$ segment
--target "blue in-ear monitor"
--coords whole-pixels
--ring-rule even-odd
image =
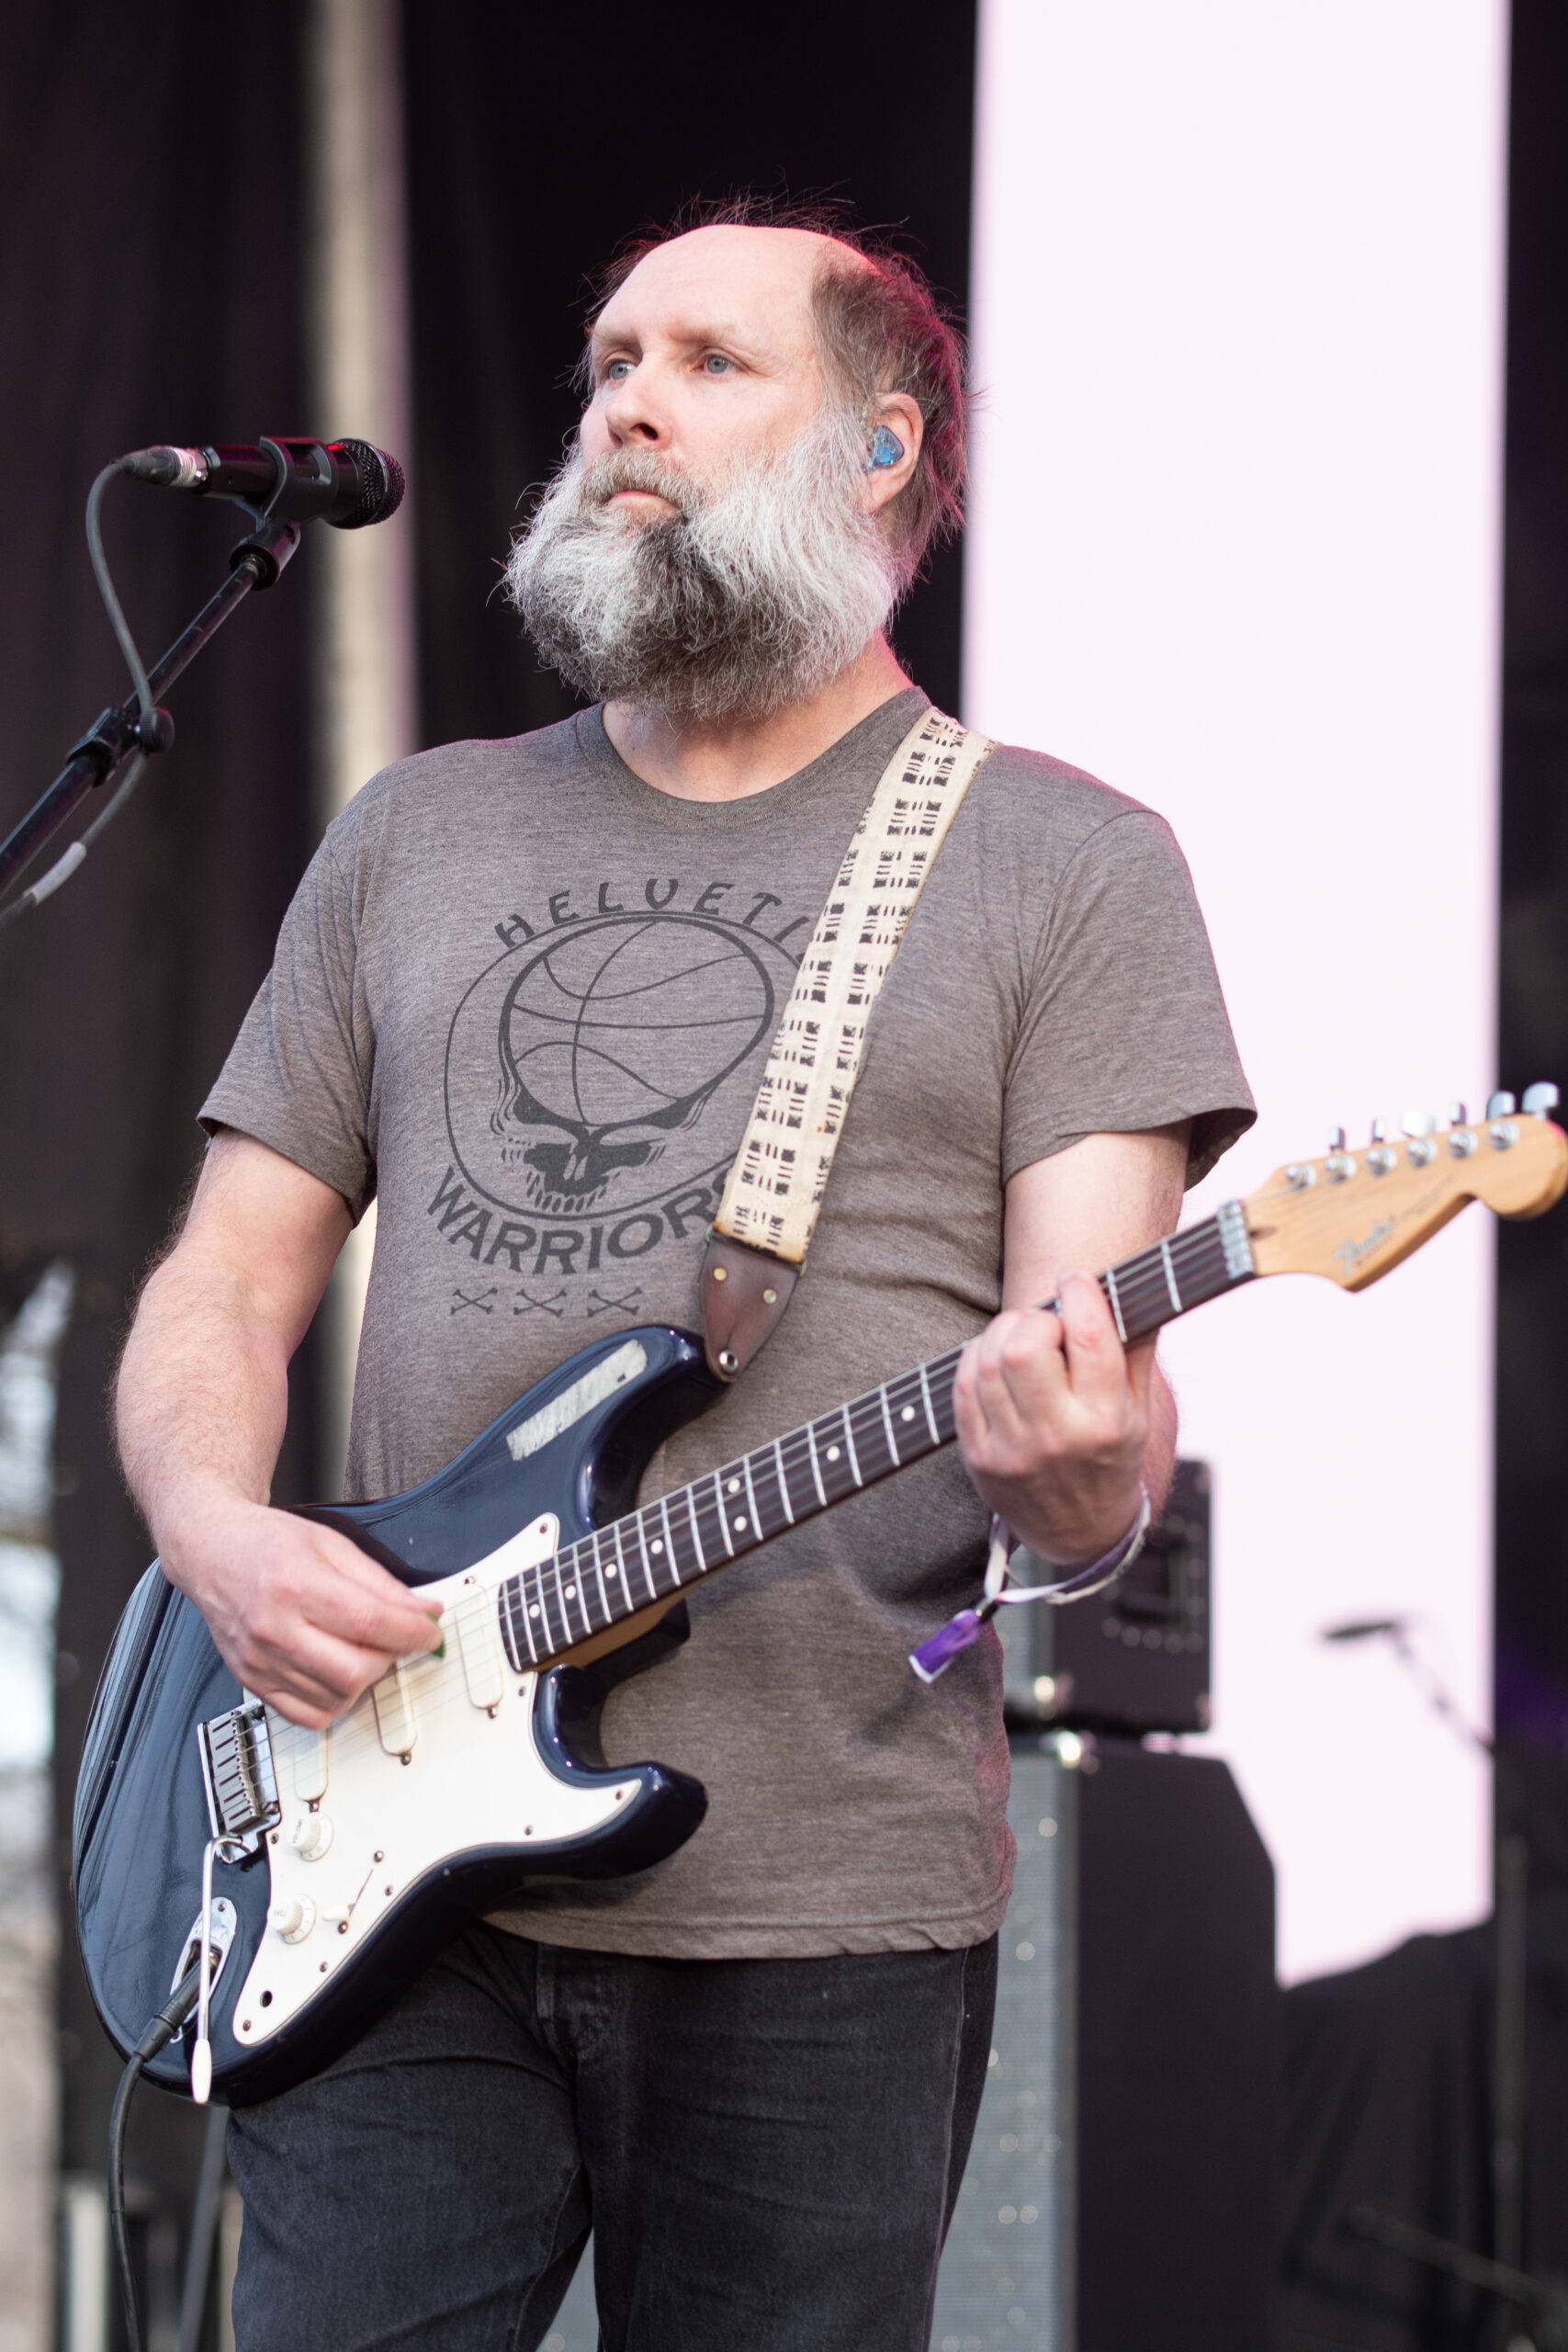
[[[870,445],[869,466],[872,469],[887,468],[897,464],[905,453],[904,446],[896,434],[886,424],[877,427]]]

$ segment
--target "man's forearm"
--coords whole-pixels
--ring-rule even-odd
[[[191,1519],[225,1501],[266,1502],[285,1427],[288,1397],[287,1352],[276,1332],[256,1315],[233,1274],[177,1250],[149,1281],[122,1361],[116,1391],[117,1434],[125,1475],[158,1545],[178,1554],[181,1530]]]

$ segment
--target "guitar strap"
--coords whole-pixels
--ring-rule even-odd
[[[751,1361],[781,1319],[805,1262],[859,1070],[871,1012],[932,864],[971,781],[995,744],[932,707],[925,711],[889,761],[852,838],[802,961],[710,1234],[700,1288],[708,1366],[728,1383]]]

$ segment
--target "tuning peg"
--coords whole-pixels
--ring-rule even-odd
[[[1382,1145],[1386,1139],[1386,1124],[1382,1118],[1374,1118],[1371,1124],[1370,1141],[1372,1146]]]
[[[1436,1125],[1433,1114],[1422,1112],[1406,1112],[1402,1114],[1401,1124],[1403,1134],[1408,1137],[1421,1137],[1430,1136]]]
[[[1488,1099],[1485,1114],[1487,1121],[1505,1119],[1512,1115],[1517,1109],[1516,1099],[1512,1093],[1505,1091],[1499,1091],[1493,1093]]]
[[[1522,1099],[1522,1108],[1527,1114],[1544,1119],[1550,1111],[1557,1107],[1561,1099],[1557,1086],[1551,1082],[1537,1082],[1527,1089]]]
[[[1456,1100],[1449,1104],[1446,1115],[1446,1124],[1450,1127],[1462,1127],[1468,1124],[1467,1105],[1461,1101]]]
[[[1331,1155],[1339,1155],[1345,1152],[1347,1142],[1347,1130],[1342,1126],[1336,1126],[1330,1129],[1328,1136],[1328,1150]]]

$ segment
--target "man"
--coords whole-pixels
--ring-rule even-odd
[[[536,2346],[592,2223],[604,2343],[634,2352],[920,2346],[987,2061],[997,1936],[1011,1879],[998,1650],[989,1634],[926,1690],[905,1657],[978,1589],[987,1505],[1048,1560],[1077,1566],[1111,1552],[1168,1478],[1176,1415],[1147,1346],[1127,1352],[1087,1274],[1173,1227],[1183,1185],[1247,1125],[1250,1111],[1187,873],[1161,820],[1056,762],[999,749],[978,772],[883,990],[806,1277],[767,1351],[710,1415],[666,1446],[649,1478],[665,1488],[958,1341],[960,1445],[790,1535],[694,1595],[686,1648],[612,1698],[605,1750],[679,1764],[707,1784],[710,1814],[686,1849],[633,1882],[538,1886],[466,1936],[326,2075],[232,2123],[232,2164],[246,2206],[235,2323],[243,2346]],[[267,1508],[288,1369],[352,1222],[376,1196],[379,1221],[354,1406],[349,1491],[394,1492],[432,1473],[536,1377],[615,1323],[695,1322],[703,1241],[799,956],[876,779],[924,706],[887,645],[886,621],[963,492],[962,355],[913,270],[809,228],[727,220],[652,243],[618,272],[593,319],[580,442],[513,553],[508,583],[536,645],[599,706],[535,736],[428,752],[378,777],[332,828],[287,919],[273,972],[203,1113],[214,1138],[184,1234],[144,1293],[119,1383],[122,1455],[164,1562],[246,1685],[299,1723],[327,1724],[398,1657],[440,1640],[418,1599],[337,1533]]]

